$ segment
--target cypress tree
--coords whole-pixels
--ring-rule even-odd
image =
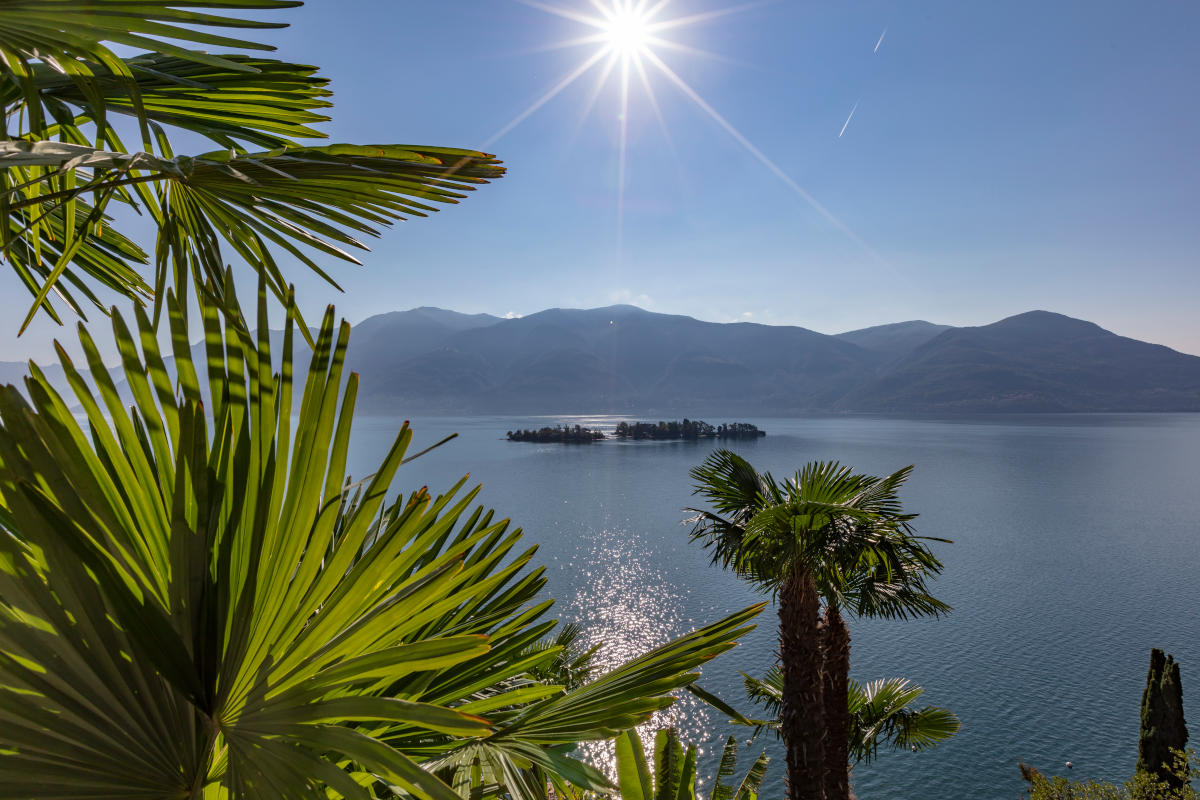
[[[1182,788],[1183,780],[1171,772],[1175,757],[1174,750],[1182,750],[1187,746],[1188,734],[1183,712],[1182,691],[1179,666],[1170,655],[1164,655],[1162,650],[1155,648],[1151,654],[1151,661],[1141,705],[1141,721],[1137,770],[1148,773],[1176,788]]]

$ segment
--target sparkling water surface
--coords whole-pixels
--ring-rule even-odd
[[[591,445],[548,445],[506,442],[506,430],[561,423],[610,428],[623,417],[502,417],[414,419],[416,450],[456,431],[458,438],[402,468],[396,481],[406,492],[427,484],[435,494],[467,473],[483,487],[481,502],[522,526],[545,566],[559,619],[579,621],[591,641],[604,642],[601,664],[614,665],[670,638],[763,599],[731,574],[710,565],[706,552],[689,543],[681,509],[694,503],[687,471],[718,446],[730,446],[761,470],[788,475],[810,459],[835,459],[876,475],[913,463],[916,468],[901,497],[921,533],[955,541],[935,548],[947,567],[934,589],[955,611],[943,619],[902,622],[852,621],[852,675],[862,681],[903,675],[928,689],[923,700],[952,708],[964,722],[960,734],[934,751],[888,753],[853,773],[860,798],[1013,799],[1021,793],[1017,758],[1051,773],[1066,773],[1065,761],[1074,762],[1071,777],[1124,780],[1135,762],[1139,704],[1151,647],[1161,647],[1181,660],[1186,712],[1200,721],[1200,415],[1064,415],[906,419],[849,416],[746,420],[769,432],[765,439],[735,442],[602,442]],[[704,667],[702,685],[747,713],[740,673],[763,674],[774,658],[777,617],[770,606],[740,646]],[[745,742],[751,734],[687,696],[654,723],[676,725],[684,738],[701,744],[700,774],[711,774],[724,739],[732,732]],[[388,449],[402,418],[357,419],[350,465],[356,477],[372,471]],[[739,775],[764,747],[774,757],[762,797],[782,797],[783,756],[769,734],[742,751]]]

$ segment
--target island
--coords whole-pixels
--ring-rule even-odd
[[[547,426],[537,430],[511,430],[507,432],[507,440],[512,441],[547,443],[587,444],[607,438],[603,432],[576,425],[572,426]]]
[[[649,423],[651,422],[618,423],[613,435],[619,439],[648,440],[694,440],[707,438],[726,439],[751,439],[767,435],[764,431],[749,423],[729,423],[715,426],[700,420],[685,419],[680,421]]]

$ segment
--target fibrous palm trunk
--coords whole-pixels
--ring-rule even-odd
[[[789,800],[824,800],[824,709],[822,694],[821,650],[818,631],[819,599],[812,575],[804,570],[795,570],[781,585],[779,595],[780,639],[780,655],[783,680],[781,718],[781,733],[785,744],[787,765],[787,791]]]
[[[850,718],[848,704],[850,653],[850,634],[844,619],[835,605],[827,603],[820,628],[823,665],[823,696],[826,732],[824,784],[825,800],[850,800],[849,759]]]

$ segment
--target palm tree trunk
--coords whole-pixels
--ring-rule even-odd
[[[827,603],[821,626],[821,648],[823,660],[823,697],[826,729],[824,786],[825,800],[850,800],[849,757],[850,718],[848,704],[848,693],[850,657],[850,634],[844,619],[835,605]]]
[[[781,585],[779,595],[780,639],[780,655],[783,680],[781,718],[781,733],[786,747],[788,800],[824,800],[824,708],[822,700],[821,650],[818,632],[819,612],[819,599],[812,575],[805,570],[796,569]]]

